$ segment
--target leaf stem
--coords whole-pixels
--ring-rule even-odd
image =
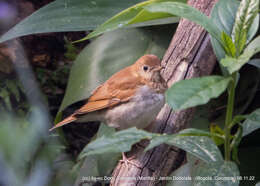
[[[232,79],[231,84],[228,91],[228,102],[226,114],[225,127],[225,141],[224,145],[225,151],[225,160],[228,161],[230,160],[231,149],[230,144],[231,135],[230,132],[230,128],[229,126],[232,122],[233,116],[234,102],[235,94],[236,80],[237,76],[237,72],[234,72],[232,75]]]

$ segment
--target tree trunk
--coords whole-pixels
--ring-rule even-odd
[[[162,61],[162,65],[166,69],[161,73],[167,82],[169,87],[174,83],[181,80],[210,74],[215,64],[216,58],[211,47],[209,35],[202,28],[202,27],[185,19],[181,19],[179,25],[168,49]],[[162,176],[167,176],[181,165],[185,157],[185,153],[180,149],[163,144],[144,153],[143,151],[147,143],[146,141],[134,146],[128,155],[135,157],[131,160],[132,164],[119,163],[113,173],[113,178],[111,182],[111,186],[136,185],[140,185],[144,186],[153,185],[165,185],[166,182],[158,179]],[[175,133],[187,127],[189,122],[192,118],[195,110],[192,108],[176,112],[173,112],[169,106],[165,105],[154,122],[150,131],[157,133]],[[212,8],[217,0],[189,0],[188,4],[198,9],[205,14],[209,15]]]

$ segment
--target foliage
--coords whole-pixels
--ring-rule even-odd
[[[130,10],[130,15],[125,16],[125,20],[129,17],[129,21],[135,17],[137,18],[141,16],[146,15],[149,17],[146,12],[142,10],[142,6],[147,3],[141,3],[145,0],[126,0],[122,1],[110,0],[95,0],[91,1],[81,0],[56,0],[37,11],[16,25],[10,30],[6,33],[0,38],[0,43],[14,38],[31,34],[53,32],[76,31],[80,31],[91,30],[95,28],[100,24],[104,22],[107,18],[112,16],[119,12],[123,9],[133,5],[140,7],[137,10],[131,11],[136,8],[134,7]],[[142,23],[141,25],[136,24],[134,27],[146,26],[159,24],[164,23],[169,23],[176,22],[176,19],[164,19],[159,21]],[[169,17],[164,14],[162,18]],[[153,2],[158,0],[149,0]],[[139,5],[135,5],[136,3],[140,3]],[[154,19],[159,17],[157,15]],[[118,22],[119,27],[121,27]]]
[[[43,113],[38,107],[30,108],[30,112],[26,111],[27,117],[25,117],[25,113],[21,116],[17,117],[13,114],[1,112],[0,140],[0,170],[2,174],[1,179],[1,185],[12,185],[16,186],[31,185],[38,185],[42,186],[49,185],[65,185],[70,183],[72,179],[72,174],[68,171],[62,171],[63,168],[69,170],[73,164],[67,157],[67,162],[63,160],[60,161],[60,165],[53,162],[63,154],[64,148],[58,141],[58,136],[48,134],[47,129],[48,125],[46,125],[47,119]],[[52,172],[56,171],[56,178],[54,179]]]
[[[87,170],[87,174],[97,176],[109,174],[118,157],[118,153],[130,150],[132,145],[143,139],[149,139],[150,143],[146,150],[153,148],[164,143],[176,146],[188,152],[188,162],[182,173],[186,175],[211,177],[218,176],[228,176],[235,180],[213,181],[208,182],[213,185],[238,185],[240,180],[238,179],[240,174],[237,166],[239,161],[238,147],[242,138],[259,128],[260,118],[258,109],[249,114],[240,113],[236,115],[235,102],[236,87],[239,83],[239,70],[248,63],[259,68],[259,59],[249,60],[260,51],[260,41],[259,36],[253,39],[258,29],[259,23],[259,0],[244,0],[240,2],[235,0],[219,0],[215,6],[209,18],[194,8],[187,5],[184,0],[173,0],[123,1],[114,6],[112,0],[108,3],[102,0],[90,1],[77,0],[73,1],[63,0],[58,0],[44,7],[18,24],[0,38],[1,42],[17,37],[34,33],[64,31],[89,30],[104,22],[106,17],[114,16],[99,26],[83,40],[95,37],[104,34],[98,38],[94,39],[81,53],[76,59],[71,71],[67,91],[55,121],[60,119],[63,111],[66,107],[82,99],[86,99],[90,95],[90,91],[118,70],[130,64],[143,54],[152,53],[161,57],[169,44],[171,27],[157,27],[135,28],[146,26],[176,22],[176,16],[186,18],[202,26],[211,36],[212,45],[218,59],[223,75],[205,77],[179,81],[166,92],[167,102],[175,111],[209,103],[210,99],[220,96],[226,90],[228,96],[225,119],[222,129],[220,121],[216,121],[216,125],[211,125],[208,131],[192,128],[183,130],[177,134],[155,134],[133,128],[118,132],[111,131],[107,128],[101,128],[96,139],[85,147],[79,157],[75,169],[81,167],[80,175]],[[114,156],[110,166],[104,167],[104,162],[108,161],[110,156]],[[204,180],[194,180],[193,185],[205,185]],[[8,95],[5,91],[1,96],[8,106]],[[218,146],[224,144],[224,159]],[[69,54],[74,54],[73,47],[68,44]],[[4,133],[9,130],[2,129],[4,138],[8,138]],[[17,90],[9,87],[16,96]],[[87,24],[85,20],[87,16],[91,19]],[[123,27],[128,29],[115,30]],[[35,139],[34,135],[27,138]],[[10,164],[15,165],[17,160]],[[123,8],[128,8],[119,13]],[[251,91],[256,93],[255,88]],[[20,149],[16,148],[18,154]],[[21,132],[17,132],[18,137]],[[9,144],[4,148],[9,148]]]
[[[8,78],[3,78],[0,82],[0,111],[2,112],[6,111],[10,112],[14,111],[20,116],[24,115],[24,112],[28,110],[28,106],[26,102],[22,99],[24,97],[23,88],[19,82],[17,84],[17,80],[16,79]],[[4,81],[2,80],[5,79]]]
[[[172,86],[167,92],[167,101],[171,107],[175,110],[183,109],[207,103],[210,99],[218,96],[227,89],[228,95],[228,100],[226,112],[224,131],[218,134],[224,138],[224,156],[226,161],[222,164],[219,164],[219,169],[223,169],[227,171],[225,175],[232,175],[233,170],[237,173],[233,175],[234,179],[240,174],[234,163],[229,162],[231,159],[231,151],[233,160],[238,162],[237,152],[239,143],[242,137],[242,130],[252,131],[258,128],[259,120],[257,116],[257,111],[249,115],[233,115],[235,94],[235,89],[238,79],[238,72],[244,64],[248,62],[253,55],[259,52],[259,46],[258,36],[254,41],[250,42],[257,29],[253,24],[254,20],[258,20],[257,8],[259,5],[259,1],[243,1],[239,4],[235,1],[223,1],[219,0],[213,12],[222,11],[224,6],[229,6],[233,3],[232,7],[237,7],[231,12],[236,12],[236,16],[230,26],[224,30],[213,22],[214,17],[208,18],[193,8],[181,3],[169,2],[153,3],[146,6],[145,10],[155,13],[167,13],[184,17],[189,19],[203,26],[216,41],[215,46],[215,50],[222,50],[217,53],[225,55],[219,55],[221,68],[223,69],[224,77],[212,76],[180,81]],[[136,140],[132,141],[128,139],[125,143],[120,143],[114,146],[115,141],[109,142],[120,138],[121,131],[113,135],[98,139],[88,145],[85,149],[86,154],[100,153],[106,151],[111,152],[128,151],[131,145],[137,142]],[[190,153],[193,153],[191,149],[196,149],[196,152],[199,152],[199,147],[189,145],[188,150],[184,146],[196,141],[195,144],[197,145],[200,143],[194,139],[197,137],[202,141],[210,138],[204,136],[201,132],[196,133],[196,137],[192,135],[188,138],[182,138],[183,144],[179,145],[174,139],[183,133],[172,135],[159,135],[155,136],[147,133],[143,135],[143,131],[139,131],[142,137],[139,140],[146,138],[150,139],[150,146],[153,147],[163,143],[174,145],[185,150]],[[199,170],[204,171],[206,176],[213,176],[217,166],[212,162],[203,166],[199,166]],[[129,129],[125,131],[123,136],[136,136],[136,128],[133,134],[133,129]],[[240,126],[234,135],[231,134],[231,129],[236,125]],[[211,147],[216,146],[213,144],[207,147],[205,151],[212,151]],[[238,185],[239,180],[235,180],[232,185]],[[214,166],[214,171],[205,171],[211,169],[209,166]],[[245,125],[239,123],[245,119]],[[211,135],[217,134],[213,129]],[[197,154],[195,155],[201,159],[204,158]],[[227,180],[225,185],[231,185]],[[253,118],[255,125],[250,122]],[[224,21],[228,19],[228,17],[224,17]],[[253,128],[247,129],[248,125]],[[111,148],[108,144],[112,144]],[[104,145],[102,149],[100,145]],[[243,134],[248,134],[245,131]]]

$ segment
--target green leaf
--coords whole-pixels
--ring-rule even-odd
[[[125,152],[130,150],[132,145],[138,142],[142,139],[150,139],[158,135],[159,134],[154,134],[133,128],[128,129],[124,130],[118,132],[111,135],[105,135],[98,138],[92,142],[87,145],[82,152],[81,155],[90,155],[108,153]]]
[[[247,63],[247,60],[248,62],[251,56],[252,58],[252,53],[245,53],[241,55],[237,58],[232,58],[234,57],[227,56],[221,60],[221,65],[223,65],[227,69],[229,74],[231,74],[235,72],[235,71],[239,71],[242,66]]]
[[[248,31],[258,13],[259,4],[259,0],[242,0],[240,4],[236,14],[236,18],[234,24],[232,32],[232,37],[237,49],[237,55],[241,55],[240,54],[243,50],[247,40],[247,37]]]
[[[97,27],[98,25],[103,23],[107,18],[112,16],[126,8],[135,4],[144,1],[142,0],[126,0],[122,1],[110,0],[57,0],[53,2],[48,4],[32,14],[16,25],[10,30],[6,33],[0,38],[0,42],[3,42],[7,40],[26,35],[39,33],[54,32],[76,31],[80,31],[91,30]]]
[[[185,136],[204,136],[211,137],[212,135],[211,133],[206,131],[194,128],[187,128],[189,129],[185,129],[179,132],[178,134]]]
[[[239,1],[235,0],[219,0],[215,5],[212,10],[211,15],[211,19],[213,23],[214,24],[222,31],[226,33],[227,35],[231,35],[232,30],[235,19],[236,11],[239,5]],[[224,49],[217,40],[211,37],[211,42],[215,53],[219,61],[223,58],[225,57],[225,53]],[[225,74],[225,70],[221,70],[224,71]]]
[[[243,136],[245,136],[256,130],[260,128],[260,109],[257,109],[246,117],[247,119],[243,122],[242,127],[243,125]]]
[[[218,125],[212,124],[210,126],[210,131],[212,135],[212,140],[214,140],[215,144],[218,146],[224,143],[224,138],[221,138],[213,135],[216,134],[214,135],[224,136],[224,132]]]
[[[159,24],[161,20],[157,19],[160,19],[172,17],[172,18],[168,20],[168,23],[172,23],[177,21],[173,17],[175,17],[174,16],[168,13],[152,13],[144,9],[145,6],[151,4],[158,2],[169,1],[186,2],[186,0],[149,0],[144,2],[140,3],[128,8],[114,16],[101,25],[97,27],[94,31],[89,34],[84,38],[78,41],[81,41],[95,37],[103,33],[121,28],[126,26],[129,25],[140,23],[142,23],[141,25],[139,24],[139,26],[148,26],[145,22],[149,21],[154,20],[158,20]]]
[[[121,152],[125,152],[130,150],[132,145],[138,142],[143,139],[150,139],[151,141],[149,146],[144,150],[148,150],[160,144],[165,143],[179,147],[192,154],[207,162],[223,161],[220,151],[210,138],[203,136],[188,136],[191,134],[190,131],[184,131],[179,134],[175,135],[169,135],[163,134],[163,135],[146,132],[142,130],[139,130],[135,128],[130,128],[113,134],[107,135],[103,135],[87,145],[82,152],[80,156],[92,155],[97,154]],[[197,130],[195,133],[198,135],[203,132]]]
[[[193,179],[193,185],[196,186],[210,186],[208,185],[217,186],[238,186],[239,184],[239,180],[237,179],[239,175],[239,171],[237,165],[233,162],[225,161],[221,161],[214,163],[206,163],[201,161],[196,158],[191,156],[192,155],[188,155],[188,163],[191,164],[191,176],[192,178],[196,178],[198,179]]]
[[[166,95],[166,100],[169,105],[175,110],[179,110],[204,104],[208,102],[211,98],[215,98],[219,96],[227,87],[231,79],[230,77],[213,76],[209,76],[207,77],[195,78],[184,80],[182,80],[174,84],[173,85],[172,87],[167,90]]]
[[[236,48],[233,42],[231,37],[224,32],[221,33],[221,38],[223,42],[225,51],[228,55],[234,57],[236,54]]]
[[[152,13],[144,9],[142,9],[137,15],[130,20],[129,21],[127,24],[128,25],[139,23],[142,23],[153,20],[157,20],[165,18],[169,18],[173,21],[175,20],[174,16],[170,14],[166,13]],[[184,2],[185,4],[186,0],[180,0],[178,1],[183,2]],[[177,17],[176,21],[179,20]],[[154,2],[159,2],[158,0]]]
[[[245,49],[242,55],[241,54],[238,58],[234,58],[227,56],[225,58],[221,60],[221,64],[225,67],[227,67],[228,72],[231,74],[236,71],[238,71],[241,67],[247,63],[252,56],[259,52],[260,52],[260,36],[258,36],[250,43],[249,44]]]
[[[154,54],[160,57],[162,57],[169,44],[172,34],[172,30],[174,30],[174,26],[170,26],[161,26],[152,28],[119,30],[112,32],[106,33],[100,37],[91,42],[78,56],[72,67],[64,99],[63,100],[59,112],[68,106],[80,100],[88,98],[93,90],[102,83],[104,82],[116,72],[125,67],[134,63],[137,59],[145,54]]]
[[[198,10],[188,5],[182,3],[172,2],[165,2],[161,3],[156,3],[149,5],[146,6],[145,9],[151,12],[156,13],[167,13],[185,18],[190,20],[200,25],[206,30],[215,38],[221,43],[220,37],[221,33],[221,32],[218,27],[214,24],[213,23],[210,18],[203,14]]]
[[[194,128],[187,128],[189,129],[185,129],[179,132],[178,135],[185,136],[204,136],[214,138],[220,141],[223,141],[224,140],[223,133],[215,133],[211,131],[212,132],[207,132],[207,131]]]
[[[165,143],[169,145],[173,145],[184,150],[189,153],[193,155],[206,162],[214,162],[223,161],[222,155],[221,154],[218,148],[210,138],[205,136],[186,136],[181,133],[182,134],[170,135],[165,135],[157,136],[153,137],[149,145],[145,150],[148,150],[154,147],[163,143]]]

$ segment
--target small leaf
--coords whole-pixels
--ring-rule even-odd
[[[174,84],[173,85],[166,93],[166,100],[169,105],[175,110],[179,110],[204,104],[208,102],[211,98],[215,98],[219,96],[222,92],[224,92],[228,85],[231,79],[230,77],[212,76],[207,76],[209,77],[194,78],[180,81]]]
[[[224,136],[224,132],[218,125],[212,124],[210,126],[210,132],[213,134],[217,134],[221,136]],[[219,137],[215,136],[212,135],[212,138],[216,144],[218,146],[224,143],[224,139]]]
[[[216,39],[221,43],[221,39],[220,38],[221,32],[217,26],[212,22],[210,18],[203,14],[198,10],[190,6],[183,3],[171,2],[165,2],[161,3],[154,3],[146,6],[145,9],[151,12],[156,13],[167,13],[181,17],[188,19],[200,25],[206,30],[208,31],[210,35]]]
[[[243,122],[242,127],[243,125],[243,136],[245,136],[256,130],[260,128],[260,109],[258,109],[256,110],[247,116],[247,119]]]
[[[224,44],[224,48],[227,54],[230,56],[234,57],[236,54],[236,48],[233,42],[231,37],[224,32],[222,32],[221,37],[222,40]]]
[[[221,64],[225,67],[227,67],[228,72],[231,74],[236,71],[238,71],[241,67],[247,63],[252,56],[259,52],[260,52],[260,36],[259,36],[256,38],[247,46],[242,55],[241,54],[238,58],[234,58],[227,56],[223,59],[221,60]]]
[[[145,150],[148,150],[154,147],[163,143],[165,143],[169,145],[173,145],[184,150],[189,153],[193,155],[206,162],[214,162],[223,161],[222,156],[218,148],[210,138],[205,136],[185,136],[181,134],[178,134],[174,135],[165,135],[157,136],[153,137],[149,145]]]
[[[237,55],[241,55],[240,54],[243,50],[247,40],[247,34],[254,20],[257,15],[259,6],[259,0],[242,0],[237,11],[236,16],[235,22],[233,27],[232,34],[233,42],[234,40],[237,50]]]
[[[138,142],[143,139],[150,139],[155,136],[157,136],[157,134],[153,134],[142,130],[139,130],[135,128],[131,128],[129,129],[123,130],[113,134],[101,136],[101,137],[88,144],[84,149],[81,154],[81,156],[99,154],[108,153],[125,152],[130,150],[132,145]]]

